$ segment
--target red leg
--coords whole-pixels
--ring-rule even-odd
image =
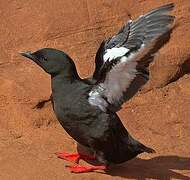
[[[87,160],[95,160],[96,158],[94,156],[86,155],[75,153],[74,154],[64,153],[60,152],[62,153],[56,153],[57,157],[62,159],[66,159],[65,160],[73,162],[78,164],[80,159]]]
[[[71,172],[78,173],[91,172],[95,170],[105,170],[108,168],[105,166],[87,166],[76,165],[72,166],[66,166],[66,168],[70,169]]]

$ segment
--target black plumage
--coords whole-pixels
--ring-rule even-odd
[[[159,37],[171,29],[169,26],[173,23],[174,17],[166,14],[173,8],[174,4],[170,4],[156,9],[140,17],[135,21],[129,21],[116,35],[102,43],[96,55],[96,68],[93,77],[88,79],[81,79],[78,74],[74,63],[70,57],[62,51],[50,48],[45,48],[32,53],[31,52],[21,53],[24,56],[32,60],[36,63],[51,76],[52,96],[52,102],[56,116],[60,123],[70,136],[80,144],[91,149],[95,153],[95,157],[102,163],[107,166],[111,163],[121,163],[133,158],[142,152],[153,153],[154,150],[144,145],[132,137],[122,123],[116,113],[117,109],[114,108],[122,99],[124,89],[130,91],[125,91],[130,99],[132,93],[131,86],[138,87],[142,86],[144,82],[139,85],[134,80],[140,76],[147,80],[148,73],[142,67],[138,69],[140,61],[136,56],[131,59],[131,55],[137,55],[142,48],[143,52],[145,46],[150,44]],[[125,78],[127,82],[125,83]]]

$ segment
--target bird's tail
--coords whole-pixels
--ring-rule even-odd
[[[155,153],[157,152],[153,149],[142,144],[139,144],[139,147],[142,152],[151,153]]]
[[[148,147],[136,140],[130,135],[128,135],[128,143],[132,145],[132,146],[137,152],[142,153],[144,152],[149,153],[153,153],[157,152],[153,149],[149,147]]]

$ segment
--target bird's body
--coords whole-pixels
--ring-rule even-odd
[[[142,63],[139,58],[144,51],[150,48],[150,45],[154,44],[156,40],[171,29],[170,26],[175,18],[166,14],[175,7],[172,3],[154,10],[140,17],[134,22],[130,21],[114,36],[105,41],[103,41],[96,55],[96,68],[92,77],[88,79],[81,79],[78,74],[74,63],[70,57],[65,53],[59,50],[48,48],[42,49],[33,53],[28,52],[21,55],[31,59],[47,72],[51,75],[52,97],[53,108],[57,118],[62,126],[70,136],[80,144],[90,149],[94,154],[96,159],[105,166],[114,163],[114,164],[121,163],[133,158],[139,154],[145,152],[153,154],[154,150],[142,144],[131,136],[120,120],[116,113],[120,109],[124,99],[132,98],[129,94],[134,94],[143,83],[138,83],[139,77],[143,78],[146,83],[148,74],[146,68],[150,62],[146,61]],[[136,88],[132,93],[130,93],[131,86]],[[77,170],[71,166],[76,173]],[[133,86],[136,82],[137,86]]]
[[[147,149],[135,140],[130,136],[118,117],[116,113],[112,112],[107,113],[103,112],[97,107],[89,105],[88,99],[88,95],[93,86],[85,83],[79,79],[72,79],[59,76],[57,77],[55,76],[52,80],[52,95],[54,110],[58,120],[70,136],[74,139],[80,144],[89,148],[94,151],[94,152],[102,163],[119,163],[124,162],[128,160],[145,151]],[[148,147],[147,150],[152,151]]]

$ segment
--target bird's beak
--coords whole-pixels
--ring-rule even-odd
[[[35,58],[33,54],[31,53],[33,52],[28,52],[30,51],[26,52],[20,52],[19,54],[32,60],[35,60]]]

